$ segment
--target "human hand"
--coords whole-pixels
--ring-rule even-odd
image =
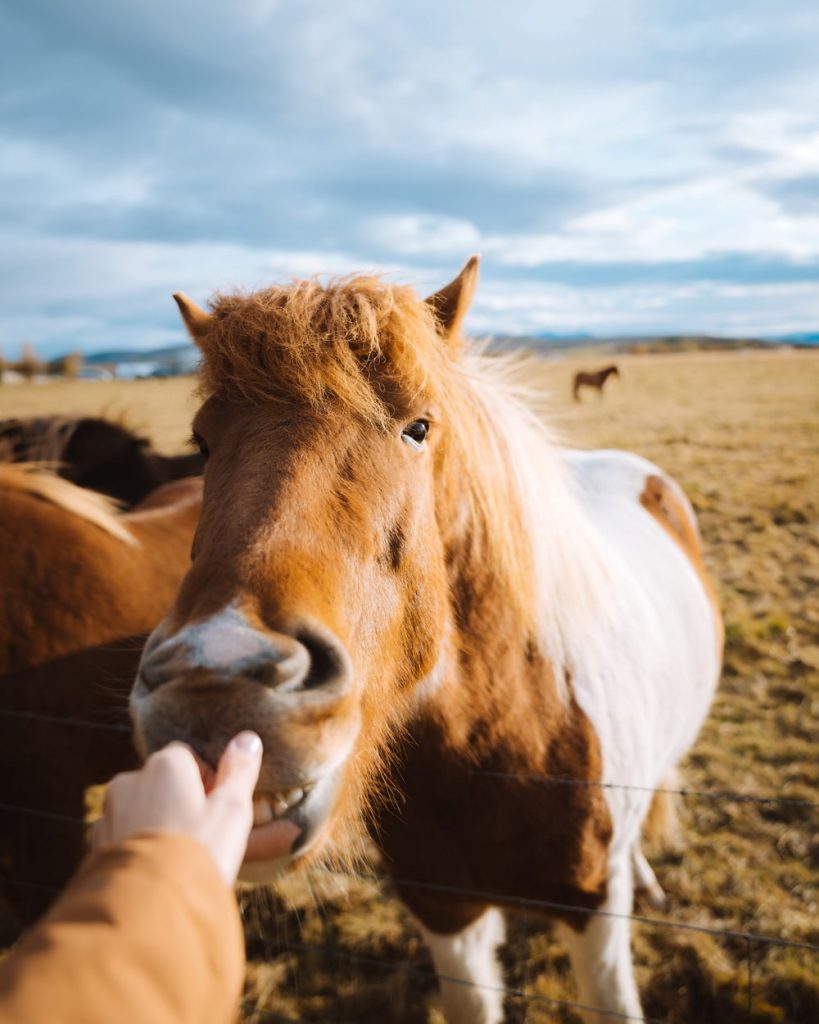
[[[189,747],[176,741],[150,756],[141,770],[117,775],[108,786],[103,817],[94,827],[91,846],[97,847],[115,843],[137,833],[148,831],[172,831],[187,834],[198,840],[206,848],[226,882],[230,885],[234,883],[243,859],[253,821],[253,791],[259,775],[263,744],[255,733],[246,730],[229,741],[206,793],[202,774],[208,774]]]

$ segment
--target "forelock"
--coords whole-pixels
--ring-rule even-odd
[[[394,396],[409,404],[424,394],[434,399],[436,390],[443,387],[448,362],[444,345],[436,333],[432,310],[411,288],[385,283],[381,278],[358,276],[328,281],[302,280],[249,294],[217,295],[211,304],[212,314],[209,330],[198,340],[203,353],[201,388],[204,396],[217,395],[254,404],[274,402],[298,403],[320,412],[339,404],[367,419],[383,423],[391,416]]]

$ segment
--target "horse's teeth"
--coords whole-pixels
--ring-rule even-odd
[[[289,790],[262,796],[255,797],[253,802],[254,814],[254,825],[259,826],[285,814],[288,810],[303,799],[307,790],[300,788],[294,788]]]
[[[273,819],[274,814],[269,801],[263,797],[256,797],[253,802],[253,820],[255,826],[260,826],[265,824]]]

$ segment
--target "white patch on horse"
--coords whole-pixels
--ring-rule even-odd
[[[496,950],[503,941],[505,930],[503,916],[499,910],[492,908],[463,930],[450,935],[443,935],[433,932],[416,922],[431,952],[440,984],[442,1002],[448,1024],[499,1024],[503,1019],[504,984]]]
[[[259,630],[252,626],[234,602],[209,617],[184,628],[174,636],[174,641],[187,647],[187,659],[190,665],[213,670],[230,669],[240,663],[245,665],[258,659],[265,660],[271,650],[272,644]]]
[[[574,696],[595,727],[603,753],[603,781],[612,785],[605,792],[615,825],[611,857],[634,844],[651,799],[650,792],[628,786],[656,788],[667,777],[694,740],[707,713],[718,678],[720,666],[713,609],[696,570],[682,549],[638,500],[648,475],[669,479],[656,466],[638,456],[621,451],[565,452],[562,459],[575,480],[581,515],[595,529],[610,572],[609,613],[596,624],[599,642],[590,647],[579,646],[571,652]]]

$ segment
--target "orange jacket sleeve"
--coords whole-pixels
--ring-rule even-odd
[[[228,1024],[235,1019],[242,982],[244,962],[243,938],[236,900],[202,845],[182,834],[154,833],[134,837],[91,855],[54,906],[0,965],[0,1024]]]

